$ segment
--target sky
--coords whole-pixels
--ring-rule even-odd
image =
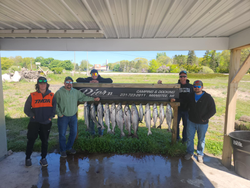
[[[88,60],[90,64],[99,64],[103,65],[106,64],[106,60],[108,60],[108,63],[114,63],[118,61],[125,60],[129,60],[129,61],[133,60],[138,57],[140,57],[148,59],[149,61],[156,58],[157,53],[167,52],[166,53],[166,55],[173,59],[174,55],[188,55],[188,51],[88,51],[90,52],[84,51],[75,51],[75,62],[79,64],[83,60]],[[0,51],[1,58],[2,57],[13,57],[18,56],[27,57],[31,57],[35,58],[41,56],[45,58],[47,58],[51,57],[58,60],[69,60],[73,62],[74,62],[74,51]],[[196,56],[198,57],[202,57],[205,53],[205,51],[195,51]]]

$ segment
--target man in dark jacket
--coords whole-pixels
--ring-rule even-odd
[[[187,154],[185,155],[185,159],[188,160],[193,156],[194,150],[194,139],[195,133],[197,130],[198,139],[197,150],[197,154],[198,162],[203,162],[203,153],[205,145],[205,136],[206,132],[207,132],[209,119],[216,113],[216,109],[214,101],[210,94],[209,94],[204,91],[202,91],[203,87],[203,85],[202,81],[198,80],[196,80],[193,84],[194,89],[194,93],[189,94],[185,102],[185,105],[187,105],[189,116],[189,118],[187,122]]]
[[[193,92],[193,86],[190,84],[188,79],[187,78],[187,73],[184,69],[183,71],[180,71],[179,76],[178,84],[182,85],[181,86],[179,89],[179,97],[180,98],[176,99],[173,98],[169,100],[172,102],[180,102],[180,106],[178,107],[178,111],[177,128],[177,140],[180,140],[179,132],[179,128],[180,120],[182,119],[183,124],[182,141],[183,143],[187,141],[187,136],[186,129],[187,125],[188,113],[187,107],[184,106],[183,103],[188,94]],[[159,79],[158,84],[162,82]]]
[[[112,79],[108,78],[104,78],[99,75],[97,70],[96,69],[92,69],[90,73],[91,75],[91,77],[83,78],[78,78],[76,81],[79,83],[112,83],[113,81]],[[89,114],[89,122],[90,134],[94,136],[95,134],[94,125],[95,125],[93,121],[90,117],[90,112]],[[104,130],[100,129],[102,128],[100,126],[98,129],[99,136],[102,136]],[[97,106],[94,107],[97,109]],[[90,106],[89,107],[90,109]]]

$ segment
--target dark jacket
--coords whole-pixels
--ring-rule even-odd
[[[187,105],[186,106],[188,109],[189,116],[189,120],[194,123],[201,124],[206,124],[208,123],[210,118],[216,113],[216,109],[214,101],[210,94],[209,94],[204,91],[203,91],[204,93],[202,97],[196,102],[195,101],[195,94],[194,92],[187,95],[186,99],[183,105]]]
[[[99,75],[98,76],[96,80],[98,80],[100,84],[101,83],[111,83],[114,81],[112,79],[108,78],[104,78]],[[88,77],[86,78],[78,78],[76,81],[80,83],[88,83],[92,80],[94,79],[92,77]]]
[[[179,79],[178,82],[178,84],[181,84],[181,86],[181,88],[179,88],[179,99],[174,100],[177,102],[180,102],[180,107],[179,105],[178,110],[185,111],[187,111],[187,106],[186,108],[184,104],[183,106],[183,100],[184,102],[188,94],[193,92],[193,85],[190,84],[188,78],[186,81],[186,84],[182,85],[184,84],[182,84],[181,83]]]
[[[30,119],[31,122],[38,122],[42,124],[46,124],[50,123],[49,118],[51,119],[55,116],[56,110],[56,98],[55,98],[53,93],[49,90],[47,90],[43,96],[39,91],[30,94],[25,103],[24,112]],[[41,99],[36,102],[34,102],[34,97],[31,96],[34,95],[38,95],[40,94],[37,99]],[[33,108],[32,109],[32,105],[34,105],[34,103],[41,103],[41,104]],[[42,104],[45,103],[49,101],[50,105]],[[52,101],[50,100],[52,97]],[[34,115],[35,119],[33,117]]]

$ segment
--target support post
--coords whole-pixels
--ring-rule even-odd
[[[230,168],[231,167],[232,153],[231,141],[229,136],[227,135],[231,132],[234,131],[235,120],[236,106],[237,96],[238,82],[234,82],[234,83],[231,82],[237,73],[240,67],[240,63],[241,51],[240,49],[232,49],[231,52],[230,62],[229,69],[228,88],[227,93],[226,112],[225,114],[224,135],[223,147],[222,160],[222,164],[228,168]]]

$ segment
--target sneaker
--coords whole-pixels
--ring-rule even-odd
[[[31,159],[26,159],[25,162],[26,167],[27,166],[31,166],[32,164]]]
[[[59,154],[61,154],[61,157],[66,158],[67,156],[66,151],[63,151]]]
[[[187,153],[184,158],[187,160],[190,160],[192,158],[193,154]]]
[[[201,155],[199,155],[197,156],[198,162],[203,163],[203,156]]]
[[[45,167],[45,166],[49,166],[48,165],[46,158],[44,158],[40,160],[40,164]]]
[[[75,154],[76,153],[76,149],[75,151],[72,147],[71,149],[67,151],[71,154]]]

